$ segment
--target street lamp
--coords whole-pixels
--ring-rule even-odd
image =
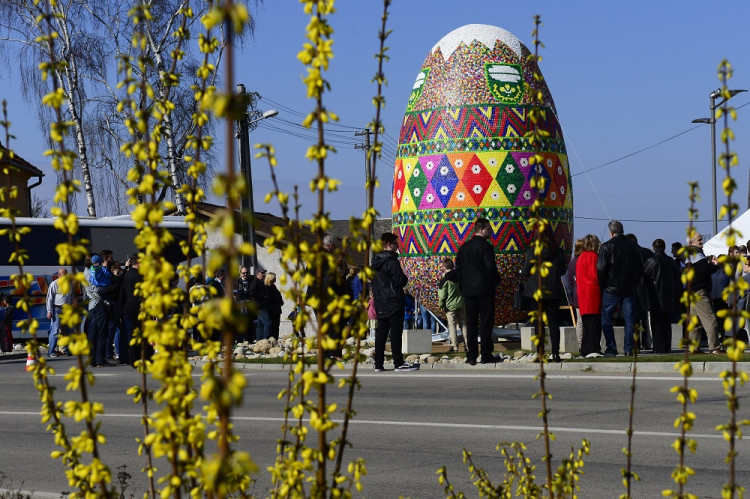
[[[253,249],[253,253],[250,258],[249,263],[246,255],[242,255],[242,266],[251,266],[253,275],[255,274],[258,267],[255,232],[254,227],[254,207],[250,152],[249,135],[250,126],[265,119],[274,117],[278,115],[278,111],[274,110],[270,110],[265,112],[258,118],[250,120],[247,112],[243,115],[242,119],[238,120],[239,130],[237,137],[239,141],[239,157],[241,174],[244,176],[247,188],[246,196],[241,198],[242,230],[242,240],[247,241]],[[246,94],[246,87],[242,84],[238,84],[236,88],[238,94]]]
[[[692,123],[702,123],[711,125],[711,143],[712,165],[712,203],[713,209],[712,213],[713,229],[713,235],[718,234],[717,213],[718,213],[716,187],[716,139],[715,135],[716,119],[716,115],[715,110],[729,99],[739,93],[747,91],[743,89],[735,90],[728,90],[729,97],[717,103],[716,100],[722,95],[721,88],[710,93],[710,111],[711,113],[709,118],[701,118],[692,120]]]

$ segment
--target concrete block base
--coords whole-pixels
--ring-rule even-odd
[[[574,353],[578,353],[579,349],[577,340],[575,327],[560,327],[561,340],[560,338],[560,349],[561,353],[567,352]],[[533,346],[531,338],[535,330],[533,327],[521,327],[521,349],[529,351],[536,350]],[[672,349],[679,349],[682,336],[682,325],[678,324],[672,324]],[[615,326],[614,331],[615,340],[617,347],[618,353],[624,353],[624,326]],[[549,328],[545,328],[545,351],[549,351]],[[602,333],[601,351],[604,352],[606,348],[606,343]]]
[[[409,354],[432,353],[432,331],[427,329],[412,329],[410,330],[404,330],[402,337],[402,352],[405,354]]]

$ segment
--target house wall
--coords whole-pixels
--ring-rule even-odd
[[[7,199],[4,201],[0,201],[0,205],[18,210],[18,216],[26,217],[30,216],[29,211],[29,204],[28,191],[27,187],[30,176],[27,172],[20,171],[14,168],[10,168],[8,179],[10,186],[17,188],[17,197],[14,199]],[[8,187],[8,183],[3,182],[1,187]]]
[[[280,326],[280,337],[292,335],[293,333],[292,323],[287,317],[294,307],[290,298],[286,295],[286,291],[292,287],[289,281],[282,285],[281,278],[284,273],[281,264],[281,252],[277,250],[270,253],[266,248],[260,247],[257,254],[259,265],[266,269],[266,271],[275,273],[277,277],[277,286],[281,293],[284,300],[282,311]],[[213,249],[223,246],[226,240],[220,232],[216,231],[207,231],[207,248],[209,252]],[[242,241],[240,235],[235,235],[234,245],[240,245]],[[312,326],[308,325],[308,330],[312,330]],[[240,265],[236,264],[238,270]]]

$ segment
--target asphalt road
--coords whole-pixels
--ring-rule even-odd
[[[399,497],[432,498],[444,496],[435,471],[446,464],[451,482],[470,497],[477,495],[460,454],[465,447],[493,478],[499,480],[504,465],[495,447],[499,442],[519,440],[528,444],[528,454],[537,465],[537,481],[544,482],[545,470],[539,458],[544,444],[535,438],[540,431],[539,402],[531,397],[539,389],[532,373],[498,370],[391,372],[375,373],[366,367],[354,402],[358,414],[351,427],[352,448],[346,451],[345,462],[363,456],[368,470],[360,497],[387,498]],[[620,471],[626,464],[621,450],[625,445],[631,377],[626,374],[567,373],[550,375],[547,389],[552,393],[549,420],[557,439],[552,443],[554,466],[585,438],[591,440],[591,455],[586,457],[580,497],[617,497],[624,492]],[[61,464],[48,456],[55,446],[38,417],[39,402],[23,360],[0,362],[3,400],[0,410],[0,449],[0,471],[9,477],[0,487],[57,493],[68,490]],[[680,409],[669,389],[681,380],[671,375],[643,375],[637,384],[633,468],[642,479],[633,486],[633,497],[661,497],[661,490],[674,487],[670,477],[678,458],[671,445],[676,436],[673,423]],[[90,393],[105,404],[106,415],[101,419],[107,442],[102,451],[115,476],[122,465],[130,475],[128,494],[142,495],[146,481],[139,471],[145,462],[136,455],[135,438],[143,435],[139,422],[140,410],[124,392],[138,381],[137,373],[127,366],[96,370],[97,380]],[[243,407],[236,410],[234,424],[241,439],[237,447],[249,451],[261,470],[257,475],[256,495],[265,497],[271,481],[265,468],[273,463],[282,420],[282,403],[276,396],[286,384],[286,373],[279,368],[244,370],[250,382]],[[718,497],[728,475],[724,460],[728,445],[713,428],[729,418],[720,380],[714,374],[693,377],[691,383],[699,391],[699,401],[692,409],[698,417],[692,435],[698,442],[698,452],[687,459],[696,472],[686,490],[701,497]],[[738,483],[750,488],[750,446],[746,441],[738,442]],[[76,395],[65,392],[62,374],[73,361],[63,358],[51,361],[58,370],[55,380],[59,401]],[[741,388],[740,417],[750,418],[748,388]],[[344,404],[343,390],[329,388],[330,400]]]

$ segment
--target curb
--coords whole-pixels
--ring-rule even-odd
[[[554,363],[546,363],[545,372],[549,374],[572,373],[632,373],[634,364],[630,362],[563,362],[558,364]],[[502,371],[535,373],[539,371],[538,363],[525,363],[515,362],[473,366],[462,363],[436,363],[421,363],[421,371],[460,371],[483,372],[498,372]],[[679,375],[675,368],[675,362],[645,362],[637,364],[637,374],[672,374]],[[731,368],[732,362],[692,362],[694,374],[718,374]],[[233,363],[239,371],[246,370],[255,371],[259,370],[274,371],[283,371],[289,369],[290,364]],[[359,364],[358,370],[361,374],[372,370],[372,364]],[[345,363],[345,370],[351,370],[354,365]]]

